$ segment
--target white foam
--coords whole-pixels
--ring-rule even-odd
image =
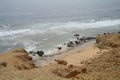
[[[0,25],[0,29],[6,29],[8,27],[4,25]]]
[[[54,48],[55,49],[49,50],[44,54],[47,55],[53,55],[58,53],[58,50]]]
[[[2,31],[0,32],[0,36],[5,36],[12,35],[20,33],[22,33],[27,32],[32,30],[30,29],[22,29],[24,30],[20,30],[8,31]]]
[[[60,35],[66,34],[70,32],[70,31],[82,29],[88,29],[97,28],[108,27],[120,25],[120,19],[112,19],[114,20],[110,19],[106,20],[108,19],[104,20],[97,21],[95,20],[91,20],[87,22],[74,21],[66,22],[56,22],[46,23],[46,26],[44,22],[43,26],[41,23],[39,26],[40,27],[46,27],[44,29],[46,30],[42,31],[43,34],[48,33],[54,33]]]
[[[45,55],[53,55],[61,53],[67,51],[69,48],[65,45],[58,45],[52,49],[45,52]],[[62,50],[59,51],[57,48],[58,47],[62,47]]]
[[[19,41],[24,44],[26,50],[28,51],[35,50],[37,46],[36,45],[40,43],[38,42],[36,42],[32,40],[22,40],[24,41]]]
[[[74,29],[78,28],[77,29],[79,28],[80,29],[85,29],[96,28],[107,27],[120,25],[120,20],[118,19],[114,20],[106,20],[96,21],[84,22],[80,23],[82,22],[68,22],[60,26],[61,27],[67,29],[72,29],[70,28]]]
[[[98,28],[105,27],[115,26],[120,25],[120,19],[115,19],[111,20],[113,19],[109,19],[107,20],[103,20],[99,21],[93,20],[86,22],[75,21],[65,22],[54,22],[38,23],[37,25],[37,23],[33,25],[30,26],[29,29],[17,30],[11,31],[7,30],[9,31],[5,30],[6,31],[0,31],[0,36],[5,36],[17,34],[21,33],[22,34],[23,32],[23,35],[29,35],[42,34],[51,33],[55,33],[59,35],[61,35],[69,33],[69,31],[73,30],[84,29]]]
[[[47,41],[45,40],[49,40],[46,38],[44,39],[43,40]]]

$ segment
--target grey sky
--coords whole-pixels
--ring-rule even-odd
[[[32,22],[31,20],[35,21],[39,20],[43,21],[44,20],[51,20],[58,19],[56,20],[73,19],[89,19],[109,17],[119,17],[120,11],[120,0],[0,0],[0,23],[8,23],[8,24],[20,22]]]
[[[75,9],[92,9],[96,8],[100,9],[107,8],[120,7],[120,0],[0,0],[0,10],[23,10],[21,9],[28,10],[44,10],[42,11],[47,10],[57,10],[61,9],[60,10],[64,9],[68,10]]]
[[[120,12],[120,0],[0,0],[0,18],[2,22],[6,22],[14,21],[12,22],[19,20],[19,21],[21,20],[22,21],[23,19],[27,21],[28,20],[33,20],[42,19],[40,20],[47,19],[51,19],[66,18],[79,17],[83,19],[86,18],[104,17],[106,16],[108,17],[112,17],[114,15],[119,16]]]

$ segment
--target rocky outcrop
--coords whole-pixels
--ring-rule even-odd
[[[120,46],[120,40],[119,42],[120,38],[120,34],[114,33],[110,33],[112,34],[108,34],[98,35],[96,38],[96,43],[99,48],[102,49],[115,48]]]
[[[15,70],[26,70],[35,68],[35,66],[31,61],[31,59],[28,55],[27,51],[26,51],[23,49],[19,49],[21,48],[17,49],[13,49],[6,52],[0,54],[0,62],[1,60],[0,65],[1,65],[5,67],[6,67],[6,69],[11,71],[12,69],[12,71]]]

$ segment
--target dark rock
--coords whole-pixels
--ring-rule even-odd
[[[61,47],[57,47],[58,50],[61,50],[63,48]]]
[[[67,65],[67,62],[63,60],[56,60],[55,58],[55,61],[59,64],[63,65]]]
[[[88,72],[87,71],[87,69],[86,68],[82,68],[81,72],[84,73]]]
[[[71,68],[75,66],[71,64],[67,67],[71,67]]]
[[[0,66],[6,67],[7,65],[7,63],[5,62],[0,61]]]
[[[106,35],[106,33],[103,33],[103,35]]]
[[[68,43],[67,42],[67,47],[74,47],[75,44],[71,41]]]
[[[78,45],[80,44],[80,41],[75,41],[75,44]]]
[[[36,54],[40,55],[38,56],[43,56],[44,54],[44,52],[42,51],[37,51]]]
[[[76,35],[76,37],[81,35],[77,34],[74,34],[75,37]]]
[[[29,60],[31,61],[32,59],[33,58],[29,56],[28,59]]]
[[[86,40],[88,40],[97,39],[95,37],[87,37]]]
[[[73,68],[66,68],[64,69],[56,69],[52,71],[53,73],[61,77],[70,78],[74,77],[81,72]]]
[[[30,64],[29,62],[30,66],[23,64],[15,64],[14,67],[19,70],[28,70],[36,68],[35,64],[31,63]]]
[[[31,51],[28,53],[32,54],[35,52]]]

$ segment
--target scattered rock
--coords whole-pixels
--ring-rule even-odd
[[[33,66],[30,67],[30,66],[24,65],[24,64],[21,64],[21,65],[14,65],[14,67],[16,67],[18,70],[28,70],[34,68],[35,65],[33,64]],[[32,64],[31,65],[32,65]]]
[[[30,57],[29,55],[28,60],[31,61],[32,59],[31,55]]]
[[[81,72],[84,73],[88,72],[87,71],[87,69],[86,68],[82,68]]]
[[[63,60],[56,60],[55,58],[55,61],[59,64],[63,65],[67,65],[67,61]]]
[[[38,51],[35,53],[39,55],[38,56],[42,57],[44,55],[44,51]]]
[[[74,68],[66,68],[64,69],[56,69],[52,71],[53,73],[61,77],[70,78],[75,77],[78,73],[79,75],[80,71]]]
[[[73,67],[75,66],[71,64],[67,67]]]
[[[77,51],[77,53],[81,53],[81,51]]]
[[[7,63],[3,61],[0,61],[0,66],[6,67],[7,65]]]
[[[83,64],[88,63],[86,62],[88,61],[84,60],[79,63]]]

